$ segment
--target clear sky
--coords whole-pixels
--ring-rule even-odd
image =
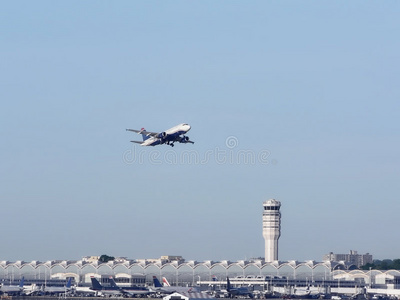
[[[0,158],[1,241],[0,260],[23,260],[80,259],[84,256],[105,254],[133,258],[156,258],[162,255],[180,255],[189,260],[235,260],[264,256],[264,241],[262,235],[262,202],[272,197],[282,202],[282,233],[279,242],[279,259],[284,260],[320,260],[328,252],[347,253],[350,249],[372,254],[376,258],[399,258],[400,120],[400,1],[319,1],[2,1],[0,12]],[[196,144],[143,148],[128,141],[141,138],[126,127],[161,132],[184,121],[192,126],[189,136]]]

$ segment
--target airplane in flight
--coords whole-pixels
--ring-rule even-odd
[[[175,142],[184,143],[189,143],[194,144],[194,142],[190,140],[188,136],[184,135],[191,129],[191,126],[185,123],[182,123],[162,132],[152,132],[146,131],[143,127],[141,130],[129,129],[125,130],[135,132],[142,135],[143,141],[131,141],[131,142],[140,144],[142,146],[154,146],[162,144],[167,144],[173,147]]]
[[[23,287],[24,281],[24,277],[22,277],[20,281],[19,285],[4,285],[4,283],[2,284],[0,288],[0,292],[9,295],[16,295],[21,293],[22,291],[23,293],[24,285]]]
[[[154,277],[153,275],[154,291],[157,292],[165,294],[171,294],[175,292],[182,293],[198,292],[198,289],[195,287],[185,287],[175,286],[171,286],[165,277],[162,278],[163,282],[164,285],[162,285],[155,275]]]
[[[252,292],[246,287],[233,288],[228,277],[227,278],[227,290],[229,297],[230,298],[234,298],[238,296],[245,296],[250,298],[254,298],[254,296]]]
[[[117,285],[112,277],[109,278],[111,286],[112,287],[118,289],[122,294],[131,297],[140,297],[144,295],[147,295],[151,293],[151,291],[144,287],[138,286],[121,287]]]

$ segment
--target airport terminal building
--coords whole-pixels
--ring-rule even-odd
[[[107,276],[113,276],[122,282],[124,277],[127,284],[152,282],[153,276],[166,277],[172,284],[187,285],[195,285],[199,282],[210,281],[216,278],[223,279],[227,277],[248,277],[265,276],[284,277],[290,279],[297,279],[302,278],[310,280],[319,279],[330,280],[334,279],[334,271],[347,271],[356,270],[357,266],[340,262],[333,262],[329,261],[321,262],[309,261],[305,262],[289,261],[283,262],[279,261],[267,262],[261,259],[234,262],[228,261],[206,261],[202,262],[188,261],[178,256],[173,257],[165,256],[158,259],[143,259],[131,260],[124,258],[120,258],[104,263],[87,257],[76,261],[48,261],[44,262],[34,261],[29,262],[19,261],[14,262],[0,261],[0,279],[12,280],[18,280],[23,276],[27,279],[64,279],[72,276],[77,283],[90,283],[90,275],[99,278]]]
[[[384,272],[376,270],[363,271],[358,269],[361,263],[372,261],[372,255],[358,255],[356,251],[351,251],[349,255],[335,255],[331,253],[321,262],[311,260],[303,262],[295,261],[278,261],[278,241],[280,236],[281,216],[280,209],[281,203],[273,198],[263,202],[263,236],[265,240],[265,257],[247,260],[233,261],[226,260],[220,261],[198,261],[192,260],[186,261],[182,256],[165,256],[155,259],[139,259],[117,258],[107,262],[102,262],[98,256],[84,257],[80,260],[54,260],[42,262],[38,261],[18,261],[14,262],[6,261],[0,261],[0,280],[11,282],[16,282],[23,277],[27,280],[33,282],[40,282],[50,280],[65,280],[72,277],[77,285],[90,285],[90,277],[98,278],[103,283],[107,281],[110,276],[114,277],[116,282],[122,286],[143,285],[152,285],[153,275],[159,278],[164,277],[173,285],[186,286],[210,286],[224,283],[228,277],[233,279],[234,284],[266,286],[275,284],[299,286],[327,286],[335,288],[342,288],[347,286],[351,289],[362,288],[391,288],[397,290],[400,297],[400,271],[393,270]]]

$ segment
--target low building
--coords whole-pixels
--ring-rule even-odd
[[[161,256],[161,260],[167,262],[177,261],[178,262],[183,262],[186,260],[181,256],[174,256],[169,255],[165,256]]]
[[[375,276],[375,285],[377,286],[381,286],[382,288],[393,289],[400,289],[400,271],[398,271],[397,272],[398,274],[383,273]],[[396,271],[392,271],[392,272],[396,272]]]
[[[100,258],[100,256],[85,256],[87,257],[83,257],[82,260],[84,262],[91,263],[98,262]]]

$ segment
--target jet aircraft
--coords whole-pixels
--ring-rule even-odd
[[[166,144],[173,147],[175,142],[184,143],[190,143],[194,144],[194,142],[190,140],[188,136],[184,135],[191,129],[191,126],[185,123],[182,123],[171,128],[163,132],[152,132],[146,131],[143,127],[141,130],[129,129],[125,130],[135,132],[142,135],[143,141],[131,141],[131,142],[140,144],[142,146],[154,146],[162,144]]]
[[[120,289],[113,287],[106,287],[101,285],[97,279],[92,276],[91,279],[92,286],[90,289],[94,291],[96,291],[96,293],[100,293],[102,294],[111,296],[112,295],[119,295],[123,294],[121,290],[120,292]]]
[[[155,275],[154,277],[153,275],[154,291],[165,294],[171,294],[175,292],[182,293],[194,292],[198,292],[198,289],[195,287],[185,287],[175,286],[171,286],[165,277],[162,278],[164,285],[162,285]]]
[[[307,298],[308,298],[308,297],[311,293],[310,289],[308,286],[307,288],[303,289],[305,288],[295,288],[292,295],[297,298],[303,298],[301,299]]]
[[[71,288],[72,283],[72,279],[71,276],[68,280],[68,281],[64,287],[58,286],[44,286],[42,291],[46,294],[54,295],[57,294],[61,294],[66,293],[71,291],[72,287]]]
[[[233,288],[228,277],[227,278],[227,291],[230,299],[231,298],[232,298],[240,296],[246,296],[252,298],[254,298],[253,293],[246,287]]]
[[[24,277],[22,277],[20,281],[19,285],[4,285],[4,283],[1,285],[0,292],[9,295],[15,295],[19,294],[23,291]]]
[[[109,278],[111,286],[112,287],[118,289],[123,295],[130,296],[130,297],[137,296],[147,295],[151,293],[147,288],[138,286],[120,287],[117,285],[112,277]]]

